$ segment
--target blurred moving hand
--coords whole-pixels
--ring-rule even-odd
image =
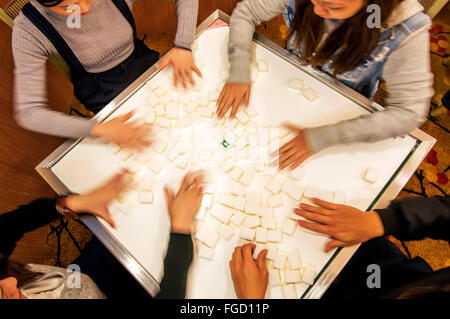
[[[109,213],[108,206],[110,203],[122,193],[129,188],[131,182],[131,178],[128,171],[125,170],[117,174],[104,184],[90,192],[82,195],[72,195],[66,198],[66,204],[69,209],[76,213],[89,213],[102,218],[111,225],[111,227],[115,228],[115,224]]]
[[[127,121],[133,116],[134,112],[130,112],[124,115],[119,116],[109,121],[96,124],[91,131],[91,136],[104,139],[108,142],[115,143],[122,147],[140,150],[151,145],[152,131],[152,127],[149,125],[138,125],[135,121],[129,122]]]
[[[297,136],[280,148],[278,154],[278,163],[279,169],[283,169],[288,167],[291,171],[299,166],[313,154],[307,142],[304,134],[304,130],[300,128],[290,124],[286,124],[285,127],[292,131],[297,133]]]

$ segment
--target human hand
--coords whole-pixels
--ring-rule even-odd
[[[262,250],[259,254],[256,261],[253,258],[253,253],[256,246],[253,244],[247,244],[245,245],[236,247],[229,263],[236,296],[240,299],[264,299],[268,284],[268,272],[265,264],[265,260],[267,253],[267,249]]]
[[[307,142],[304,134],[304,130],[295,126],[286,123],[285,127],[292,131],[296,132],[297,136],[280,148],[278,154],[278,165],[281,170],[287,167],[291,170],[295,169],[300,165],[313,154]]]
[[[124,170],[114,176],[104,184],[90,192],[83,195],[72,195],[66,198],[66,204],[69,209],[76,213],[89,213],[102,218],[111,225],[111,227],[115,228],[115,224],[109,213],[108,205],[123,192],[128,188],[131,182],[128,170]]]
[[[251,91],[251,85],[244,83],[226,83],[223,88],[221,93],[218,99],[217,106],[217,115],[219,119],[223,118],[226,114],[231,107],[230,119],[233,119],[242,103],[247,107],[249,104],[250,95]]]
[[[165,186],[164,189],[171,225],[171,231],[174,233],[187,234],[191,234],[191,225],[194,218],[200,207],[203,195],[203,191],[202,187],[203,181],[203,177],[202,172],[199,171],[187,173],[183,179],[182,183],[178,192],[176,195]]]
[[[193,55],[191,51],[185,49],[179,48],[172,48],[165,56],[162,61],[158,64],[158,68],[162,69],[170,65],[172,66],[173,70],[173,80],[175,88],[180,80],[184,89],[188,86],[186,84],[188,80],[192,85],[196,85],[194,79],[191,72],[195,72],[199,77],[202,77],[202,74],[196,65],[194,61]]]
[[[373,238],[379,237],[384,235],[384,229],[380,216],[374,211],[364,212],[356,208],[345,205],[340,205],[331,203],[317,199],[311,199],[318,207],[313,206],[302,203],[294,210],[296,214],[307,219],[307,221],[299,220],[299,225],[309,230],[328,235],[332,238],[326,245],[324,251],[328,252],[336,247],[343,247],[350,246],[365,242]]]
[[[106,141],[111,142],[123,147],[140,150],[151,145],[151,134],[152,130],[150,125],[138,125],[135,121],[127,122],[133,115],[133,111],[123,115],[119,116],[109,121],[96,124],[91,131],[91,136],[104,138]]]

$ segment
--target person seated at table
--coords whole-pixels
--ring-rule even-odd
[[[46,90],[46,59],[51,54],[60,55],[69,66],[75,95],[88,110],[97,113],[157,61],[159,56],[158,52],[148,49],[144,42],[136,38],[136,28],[131,9],[136,0],[114,0],[110,1],[92,0],[31,0],[14,21],[12,45],[15,68],[14,73],[14,116],[19,125],[26,129],[46,134],[69,138],[76,138],[89,136],[102,138],[109,142],[125,145],[132,144],[147,144],[148,127],[126,122],[132,115],[126,114],[108,125],[84,118],[71,116],[49,109]],[[194,38],[197,20],[198,0],[175,0],[178,11],[178,27],[174,46],[161,62],[160,67],[172,65],[175,83],[180,82],[186,87],[186,82],[193,82],[192,72],[202,75],[195,64],[191,49]],[[80,25],[69,23],[77,12]]]
[[[351,246],[362,243],[335,281],[321,298],[333,299],[344,298],[415,298],[420,297],[441,298],[450,296],[450,267],[433,272],[432,268],[420,257],[409,260],[392,242],[381,236],[392,235],[401,240],[420,240],[426,237],[450,241],[450,196],[428,198],[414,197],[395,200],[385,209],[378,209],[365,213],[353,207],[334,204],[316,199],[312,200],[317,206],[301,204],[294,212],[305,219],[297,222],[306,229],[330,236],[330,240],[323,249],[327,252],[337,247]],[[235,248],[230,265],[231,272],[237,298],[264,298],[268,282],[268,274],[265,262],[266,250],[261,251],[256,262],[252,256],[255,246],[250,244]],[[380,288],[370,288],[367,284],[368,277],[372,274],[368,271],[368,265],[378,265],[380,270]]]
[[[239,2],[230,19],[229,54],[230,68],[229,77],[218,100],[217,109],[218,118],[223,118],[229,110],[233,118],[242,104],[248,106],[251,92],[252,37],[257,25],[283,13],[290,30],[287,49],[297,56],[298,60],[328,73],[346,85],[368,98],[372,100],[381,80],[385,81],[387,93],[385,110],[372,113],[355,118],[327,125],[303,128],[287,125],[298,135],[279,149],[278,162],[280,169],[288,168],[295,169],[313,154],[334,145],[361,142],[375,142],[388,138],[407,134],[425,122],[433,92],[433,76],[430,70],[429,43],[429,34],[430,18],[423,12],[423,8],[417,0],[395,0],[391,1],[377,0],[366,1],[360,0],[246,0]]]
[[[78,267],[83,272],[80,276],[80,285],[77,286],[72,277],[74,273],[58,267],[31,264],[23,265],[9,259],[17,242],[22,238],[23,234],[45,225],[67,212],[72,214],[87,213],[101,217],[115,228],[115,224],[108,211],[108,204],[129,187],[130,180],[126,171],[116,175],[104,185],[89,193],[82,195],[74,195],[52,199],[38,199],[11,212],[0,215],[0,299],[58,299],[139,297],[148,298],[148,294],[95,237],[85,246],[81,255],[71,264]],[[165,193],[171,225],[171,231],[168,249],[164,264],[164,276],[160,286],[161,290],[156,298],[184,298],[188,268],[192,260],[192,241],[190,236],[191,224],[201,204],[203,178],[201,172],[193,172],[185,175],[181,187],[176,195],[165,187]]]

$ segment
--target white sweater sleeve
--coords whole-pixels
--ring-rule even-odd
[[[46,61],[49,53],[46,50],[37,40],[24,30],[15,26],[13,30],[12,43],[13,55],[15,67],[14,70],[14,115],[15,119],[21,127],[33,131],[46,134],[69,138],[75,138],[87,136],[96,122],[91,120],[70,116],[66,114],[49,109],[47,96]]]
[[[238,3],[232,14],[230,22],[230,30],[228,51],[230,64],[230,72],[228,82],[241,83],[251,83],[250,75],[252,52],[252,40],[255,29],[259,24],[272,18],[284,12],[288,4],[289,0],[245,0]]]

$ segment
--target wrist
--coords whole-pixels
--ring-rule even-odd
[[[369,239],[380,237],[384,235],[384,227],[382,221],[380,217],[376,211],[370,211],[366,213],[367,215],[368,221],[369,221],[367,226],[368,228]]]
[[[84,199],[83,195],[72,195],[65,198],[65,206],[70,210],[75,213],[85,212],[86,210],[86,208],[84,206]]]
[[[173,233],[186,235],[190,235],[191,233],[191,228],[190,226],[182,225],[172,224],[171,227],[171,232]]]
[[[103,127],[102,123],[96,123],[91,130],[90,135],[90,136],[98,138],[103,136]]]

